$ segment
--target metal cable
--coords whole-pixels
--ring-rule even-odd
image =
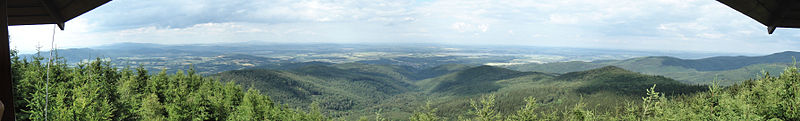
[[[55,38],[56,28],[57,25],[54,24],[53,27],[51,39],[51,48],[49,52],[49,56],[46,71],[45,93],[45,101],[44,116],[45,121],[48,121],[48,117],[49,111],[48,113],[49,99],[49,88],[50,76],[50,72],[51,68],[50,68],[53,63],[53,53],[55,50],[54,42]]]

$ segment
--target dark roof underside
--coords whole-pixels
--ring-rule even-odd
[[[757,21],[766,26],[770,27],[770,29],[774,29],[775,27],[796,28],[800,28],[800,3],[796,0],[716,0],[742,13]]]
[[[43,24],[58,24],[63,30],[63,23],[110,1],[112,0],[7,0],[8,25],[20,25]]]

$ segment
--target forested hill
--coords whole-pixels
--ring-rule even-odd
[[[668,95],[677,95],[690,94],[696,92],[704,91],[707,88],[704,86],[684,84],[678,81],[662,76],[658,76],[646,75],[635,72],[633,72],[614,66],[607,66],[601,68],[577,72],[572,72],[557,76],[554,80],[573,81],[584,81],[586,84],[578,88],[577,91],[583,93],[594,93],[602,91],[613,91],[611,92],[626,94],[640,96],[645,96],[646,92],[639,91],[647,89],[649,85],[658,85],[657,91],[664,92]]]
[[[689,94],[706,90],[705,86],[685,84],[675,80],[661,76],[647,75],[636,72],[632,72],[615,66],[610,66],[584,71],[566,73],[561,75],[536,72],[522,72],[491,66],[480,66],[421,81],[416,84],[430,93],[443,93],[453,95],[475,95],[491,93],[503,89],[514,90],[510,87],[523,86],[537,86],[546,85],[557,86],[563,89],[571,90],[578,93],[591,94],[601,92],[612,92],[624,96],[644,96],[645,92],[642,91],[653,85],[660,85],[656,90],[668,93],[668,95],[674,95]]]
[[[800,56],[800,52],[787,51],[763,56],[725,56],[697,59],[682,59],[673,57],[661,56],[641,57],[622,60],[608,60],[588,62],[575,61],[538,64],[534,63],[517,65],[503,66],[511,69],[523,71],[533,71],[555,73],[563,73],[593,69],[608,66],[616,66],[624,69],[647,74],[659,75],[675,79],[684,83],[697,84],[708,84],[714,80],[722,80],[721,85],[731,85],[749,79],[757,78],[764,71],[772,73],[780,73],[783,69],[792,64],[793,56]]]
[[[496,81],[508,79],[533,74],[541,74],[534,72],[522,72],[491,66],[479,66],[437,77],[418,82],[418,85],[425,87],[429,87],[428,91],[431,93],[445,93],[457,95],[469,95],[482,94],[496,91],[503,86],[496,84]]]
[[[746,56],[724,56],[714,57],[699,59],[686,59],[688,60],[674,58],[672,59],[666,59],[663,63],[664,65],[673,66],[679,66],[683,67],[690,68],[700,71],[718,71],[735,69],[744,67],[750,65],[756,64],[775,63],[792,63],[795,56],[796,57],[800,57],[800,52],[788,51],[777,53],[761,56],[754,56],[750,57]]]
[[[405,66],[383,65],[379,65],[355,63],[332,64],[328,63],[310,62],[312,63],[304,63],[286,64],[277,66],[263,67],[259,67],[248,69],[223,72],[218,74],[212,75],[210,77],[219,79],[224,82],[234,82],[248,88],[259,89],[269,94],[275,101],[287,104],[301,108],[314,102],[321,104],[322,108],[328,111],[329,115],[337,117],[349,115],[353,112],[368,108],[375,105],[396,95],[411,92],[415,92],[419,89],[413,83],[416,79],[431,76],[437,76],[451,72],[460,70],[466,66],[452,64],[435,67],[428,69],[418,69]]]
[[[624,100],[635,99],[646,94],[643,90],[655,84],[660,85],[657,90],[666,92],[670,95],[689,94],[704,90],[705,86],[695,86],[683,84],[677,81],[661,76],[651,76],[629,71],[612,66],[586,71],[569,73],[561,75],[549,73],[533,72],[523,72],[492,66],[483,66],[471,67],[462,65],[450,64],[424,69],[402,66],[355,63],[331,64],[317,64],[309,63],[305,64],[288,65],[293,68],[283,68],[283,70],[274,70],[258,68],[230,71],[210,76],[226,82],[234,82],[248,88],[260,89],[269,95],[277,102],[300,107],[317,102],[328,116],[352,119],[367,115],[379,109],[386,109],[387,117],[394,119],[402,119],[412,114],[414,110],[408,108],[428,102],[437,105],[433,107],[442,109],[442,115],[449,117],[457,117],[466,113],[467,107],[459,106],[468,104],[465,100],[488,94],[507,94],[497,98],[509,102],[503,104],[503,110],[514,110],[514,107],[522,105],[522,97],[531,96],[544,99],[548,99],[552,106],[567,106],[562,102],[577,102],[576,97],[583,95],[592,95],[585,99],[598,99],[589,105],[596,106],[604,105],[609,106],[622,105],[621,102],[609,101],[610,97],[618,98]],[[562,100],[557,105],[554,100]],[[402,100],[407,102],[396,102]]]

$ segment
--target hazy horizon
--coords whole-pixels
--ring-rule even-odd
[[[552,53],[547,55],[553,55],[552,51],[565,51],[559,54],[574,55],[585,55],[589,53],[620,53],[618,55],[628,55],[633,54],[633,57],[656,56],[663,56],[674,57],[684,59],[697,59],[713,57],[728,56],[762,56],[788,51],[779,51],[765,54],[753,53],[735,53],[715,52],[693,51],[675,51],[653,50],[620,49],[610,48],[592,48],[570,47],[545,46],[523,45],[481,45],[459,44],[425,43],[394,43],[390,42],[376,43],[337,43],[315,42],[296,43],[286,42],[267,42],[251,40],[253,41],[237,42],[199,43],[179,44],[163,44],[155,43],[125,42],[113,43],[87,47],[81,47],[65,48],[59,47],[58,50],[83,49],[105,50],[123,47],[136,47],[140,46],[147,47],[151,45],[156,48],[175,47],[174,49],[181,49],[181,47],[206,46],[234,47],[244,45],[240,48],[260,47],[258,46],[269,47],[280,46],[285,45],[286,47],[295,46],[321,46],[332,47],[341,49],[354,48],[358,49],[391,48],[397,49],[399,48],[412,49],[416,47],[432,47],[444,49],[451,48],[462,50],[467,49],[489,50],[496,51],[517,50],[524,50],[528,52],[518,52],[515,54],[528,55],[538,55],[543,53]],[[19,54],[35,54],[37,51],[29,52],[18,51]],[[48,52],[47,48],[41,48],[40,52]],[[217,52],[210,49],[208,52]],[[493,53],[496,54],[509,54],[507,53]],[[296,49],[303,50],[301,47]]]

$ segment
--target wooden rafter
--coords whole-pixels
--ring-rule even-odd
[[[61,30],[64,30],[64,24],[66,20],[59,10],[59,8],[55,6],[53,1],[51,0],[41,0],[42,6],[46,9],[49,14],[50,18],[51,16],[52,18]]]
[[[795,0],[716,0],[751,18],[766,26],[769,34],[772,34],[776,28],[800,28],[800,8],[800,4]]]

